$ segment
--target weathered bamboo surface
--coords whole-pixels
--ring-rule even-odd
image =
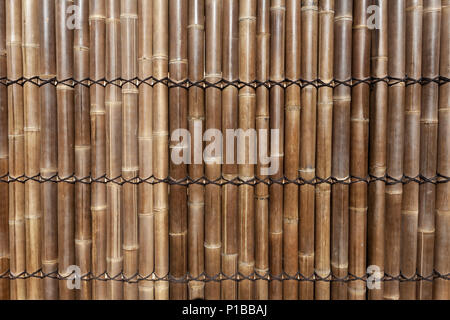
[[[279,300],[450,299],[450,73],[450,0],[4,0],[0,0],[0,299],[55,300],[59,299],[102,300],[136,299]]]

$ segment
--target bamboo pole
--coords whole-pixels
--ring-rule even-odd
[[[151,275],[154,271],[154,226],[153,203],[153,185],[144,183],[139,185],[139,245],[140,249],[139,256],[139,273],[144,276]],[[153,91],[151,86],[142,83],[139,89],[139,160],[140,176],[145,179],[153,175],[153,171],[152,155],[153,141],[152,133]],[[152,33],[152,21],[153,0],[139,0],[138,4],[139,22],[139,78],[144,79],[153,75],[152,56],[153,52]],[[138,283],[139,289],[139,299],[144,300],[154,300],[154,282],[150,281],[142,281]]]
[[[368,161],[369,121],[369,84],[365,83],[360,83],[352,88],[351,123],[351,147],[350,172],[353,184],[350,186],[349,223],[350,232],[349,235],[349,272],[358,277],[364,277],[366,274],[366,252],[367,206],[367,184],[363,181],[358,181],[358,178],[364,178],[368,176]],[[353,25],[353,48],[352,74],[354,79],[366,79],[370,77],[370,32],[367,23],[367,9],[369,5],[369,0],[359,0],[354,2],[353,12],[354,16]],[[366,281],[351,281],[348,287],[348,298],[352,300],[365,300],[366,296]]]
[[[187,187],[175,184],[170,186],[169,243],[170,241],[170,274],[174,279],[183,280],[187,272]],[[171,40],[169,46],[169,73],[174,82],[180,82],[186,79],[188,75],[187,42],[188,2],[181,0],[170,0],[169,7],[169,19],[171,22],[169,25],[169,36]],[[186,89],[178,87],[172,87],[169,91],[169,115],[170,127],[169,129],[171,133],[178,129],[182,129],[187,130],[188,126],[187,118],[188,110],[187,100],[188,98]],[[187,287],[185,282],[170,282],[170,298],[173,300],[186,300],[187,296]],[[180,181],[187,176],[187,167],[186,163],[176,164],[171,158],[170,165],[170,177],[176,181]],[[170,148],[172,152],[178,152],[181,158],[188,150],[178,146],[179,141],[171,141]]]
[[[75,255],[76,265],[79,266],[82,275],[88,274],[91,270],[91,248],[92,248],[90,187],[86,184],[80,183],[76,183],[75,188]],[[91,152],[90,127],[89,117],[90,105],[90,101],[96,102],[94,94],[90,100],[89,93],[89,88],[79,85],[75,89],[75,175],[79,178],[83,178],[90,175]],[[90,44],[89,41],[89,2],[85,0],[76,0],[75,5],[79,7],[80,12],[79,29],[74,29],[74,76],[75,80],[80,81],[89,77],[89,50],[91,44],[95,47],[94,41]],[[81,281],[81,290],[76,292],[77,298],[83,300],[91,300],[91,281]],[[93,62],[95,66],[95,60]]]
[[[8,191],[8,184],[0,181],[0,274],[5,274],[9,269],[9,245],[8,202],[9,198]],[[8,175],[8,120],[7,87],[0,83],[0,176]],[[5,1],[1,0],[0,3],[0,78],[4,78],[7,76],[6,72],[7,68],[6,45],[6,28]],[[9,279],[0,279],[0,300],[9,300],[10,294],[10,283]]]
[[[419,184],[414,181],[404,185],[402,205],[401,228],[401,254],[400,269],[405,276],[409,278],[413,277],[417,271],[416,267],[417,255],[417,234],[419,199]],[[421,100],[421,84],[414,84],[406,87],[405,118],[405,140],[404,165],[404,175],[411,177],[417,177],[419,173],[420,145],[420,122]],[[423,0],[412,0],[406,2],[406,73],[410,78],[419,79],[421,76],[422,60],[422,30]],[[405,281],[400,283],[400,299],[416,300],[416,282]]]
[[[138,273],[138,254],[139,250],[138,237],[138,216],[137,185],[132,183],[125,183],[123,186],[123,252],[124,256],[123,269],[125,277],[132,280],[124,283],[124,299],[131,300],[135,300],[138,296],[137,283],[133,277]],[[135,85],[136,81],[132,81],[124,84],[122,88],[123,105],[122,114],[123,131],[122,141],[123,145],[122,152],[122,179],[136,181],[132,178],[139,176],[138,147],[138,96],[139,92]],[[138,74],[138,0],[121,0],[120,16],[121,22],[122,60],[122,79],[129,80],[134,79]]]
[[[405,83],[392,80],[388,92],[388,115],[387,138],[387,175],[395,179],[401,180],[403,175],[404,128]],[[401,208],[403,188],[401,183],[386,185],[385,240],[385,272],[390,275],[397,276],[400,274],[400,230]],[[402,79],[405,75],[405,0],[388,1],[388,28],[389,32],[388,53],[388,72],[389,76]],[[385,283],[384,290],[384,298],[394,300],[399,299],[399,281],[390,281]]]
[[[316,162],[316,113],[317,89],[313,86],[305,86],[301,91],[301,118],[300,137],[301,141],[300,150],[300,162],[299,173],[301,178],[306,181],[310,181],[314,179],[316,174],[315,168]],[[315,203],[314,199],[315,191],[315,186],[306,184],[300,187],[299,236],[299,269],[301,274],[310,278],[314,276],[314,235]],[[301,74],[302,78],[308,81],[313,81],[317,78],[318,36],[318,0],[302,0],[302,49]],[[314,299],[314,286],[312,282],[304,281],[299,283],[299,295],[302,300],[309,300]]]
[[[197,278],[204,272],[204,189],[202,185],[197,184],[189,185],[188,192],[189,197],[188,208],[188,244],[187,248],[188,268],[188,272],[192,277]],[[188,29],[188,43],[189,79],[194,82],[203,80],[204,72],[204,63],[205,35],[204,26],[205,22],[204,13],[204,0],[189,0]],[[201,179],[204,175],[204,169],[202,159],[197,159],[196,154],[201,154],[204,148],[197,149],[195,141],[203,141],[203,130],[205,119],[204,92],[202,88],[192,86],[189,90],[189,108],[188,125],[191,136],[191,163],[188,168],[188,172],[190,177],[195,180]],[[201,281],[190,281],[188,284],[188,299],[203,299],[205,283]]]
[[[153,149],[153,159],[154,175],[156,179],[166,179],[168,176],[168,112],[168,87],[163,83],[159,83],[154,85],[154,92],[153,137],[154,142]],[[154,192],[155,236],[155,274],[159,279],[167,276],[169,272],[168,261],[169,257],[168,212],[168,183],[159,183],[154,186]],[[168,1],[164,0],[153,0],[153,65],[154,77],[157,79],[162,79],[168,76]],[[155,282],[155,299],[161,300],[168,299],[169,295],[169,285],[167,281],[160,280]]]
[[[422,88],[422,105],[420,123],[420,175],[430,179],[436,176],[437,170],[438,115],[439,97],[439,85],[433,82],[432,83],[424,84]],[[419,210],[417,272],[424,276],[429,276],[433,274],[434,268],[435,217],[435,209],[436,185],[432,183],[425,183],[420,185],[419,190]],[[435,78],[439,75],[440,41],[441,13],[441,0],[425,0],[423,14],[423,40],[422,53],[423,57],[422,74],[423,78]],[[424,300],[428,300],[432,299],[432,281],[421,281],[417,282],[417,299]]]
[[[315,245],[315,271],[317,275],[323,278],[327,278],[330,274],[330,222],[331,214],[330,210],[331,192],[331,186],[325,183],[317,185],[315,190],[316,194],[315,204],[316,208]],[[325,179],[331,176],[331,163],[333,107],[333,88],[325,87],[318,88],[317,115],[317,144],[316,175],[320,178]],[[319,5],[319,79],[328,84],[333,78],[333,42],[334,1],[328,0],[320,0]],[[315,299],[320,300],[330,300],[330,285],[328,281],[319,281],[315,283]]]
[[[212,277],[217,276],[221,270],[221,193],[221,188],[213,184],[208,184],[205,189],[205,271],[207,276]],[[205,37],[206,53],[205,80],[213,84],[222,79],[222,24],[223,4],[223,0],[205,0],[205,14],[206,24]],[[221,116],[222,112],[221,101],[221,90],[214,88],[210,88],[205,91],[206,115],[206,129],[221,130]],[[215,152],[211,158],[205,158],[205,173],[207,178],[212,181],[216,180],[221,178],[221,170],[222,154]],[[209,300],[216,300],[220,298],[220,282],[210,281],[205,284],[205,298]]]
[[[116,82],[106,86],[105,98],[106,118],[106,174],[109,179],[114,179],[114,182],[107,183],[107,272],[111,277],[115,277],[121,273],[123,264],[122,241],[122,188],[119,184],[115,183],[121,181],[117,177],[121,176],[122,164],[122,93]],[[120,4],[120,0],[107,0],[106,5],[106,81],[113,81],[121,76],[121,61]],[[123,282],[119,281],[107,281],[107,298],[113,300],[121,300],[123,297]]]
[[[436,228],[434,269],[441,274],[450,274],[450,260],[449,256],[450,240],[450,205],[449,201],[450,197],[450,185],[448,181],[437,185],[436,196]],[[437,172],[442,175],[448,177],[450,176],[450,165],[449,161],[450,151],[450,120],[449,104],[450,98],[450,84],[447,83],[440,86],[439,93],[439,107],[438,148]],[[450,0],[442,0],[441,24],[440,65],[440,75],[450,79]],[[450,281],[439,278],[434,280],[433,287],[433,298],[437,300],[446,300],[450,299]]]
[[[52,82],[41,87],[41,141],[40,170],[42,178],[47,179],[54,177],[57,173],[57,118],[56,89]],[[57,237],[58,233],[57,214],[57,184],[53,182],[46,182],[41,184],[41,202],[43,217],[42,260],[42,271],[47,275],[58,271],[58,256]],[[41,79],[46,80],[53,79],[56,75],[56,57],[55,34],[55,0],[45,0],[41,2],[40,10],[41,18],[40,31],[41,35],[40,40],[40,59],[40,75]],[[58,299],[59,286],[59,280],[48,277],[44,279],[44,300],[54,300]]]
[[[334,89],[333,96],[334,109],[333,116],[332,176],[343,183],[332,184],[332,226],[331,239],[332,251],[331,258],[332,272],[336,277],[345,278],[348,276],[348,240],[349,236],[348,213],[348,202],[349,188],[348,184],[350,172],[349,173],[350,137],[350,120],[351,88],[344,85],[339,85]],[[334,32],[334,54],[335,76],[336,80],[345,81],[351,78],[351,62],[352,54],[351,50],[352,38],[352,9],[353,1],[336,0],[336,4]],[[347,300],[347,282],[332,282],[331,295],[333,300]]]
[[[91,154],[92,163],[90,163],[92,176],[94,180],[101,179],[106,173],[106,152],[105,105],[105,88],[100,84],[95,84],[90,87],[90,131],[92,147]],[[106,234],[107,226],[106,209],[107,205],[106,192],[106,185],[102,181],[97,182],[93,182],[91,186],[91,201],[90,208],[92,216],[92,272],[97,277],[107,270],[106,255]],[[105,78],[105,27],[106,9],[104,0],[91,0],[89,8],[90,40],[90,78],[96,80]],[[92,298],[98,300],[103,300],[107,298],[106,287],[106,281],[100,280],[95,280],[92,289]]]
[[[388,94],[388,86],[386,82],[382,81],[373,85],[373,89],[371,93],[369,147],[369,174],[374,177],[384,177],[386,174],[386,154],[387,116]],[[376,266],[383,275],[384,271],[384,249],[385,207],[385,185],[384,181],[373,181],[369,186],[369,202],[367,230],[368,234],[368,265]],[[373,3],[379,7],[379,13],[378,17],[379,27],[372,30],[372,54],[371,52],[372,68],[371,75],[376,78],[383,78],[387,76],[388,68],[388,0],[378,0]],[[375,288],[368,291],[368,298],[372,300],[379,300],[383,298],[383,289],[384,283],[380,282],[379,289]]]
[[[239,187],[239,251],[238,270],[244,277],[248,277],[254,273],[255,262],[254,255],[254,187],[246,184]],[[247,83],[254,81],[256,76],[255,71],[256,25],[257,4],[256,0],[244,0],[239,2],[239,79]],[[255,104],[256,96],[254,88],[245,85],[239,92],[239,128],[245,132],[249,130],[251,131],[255,129]],[[244,163],[239,165],[239,176],[242,181],[248,181],[254,179],[254,166],[251,162],[252,154],[255,155],[256,150],[251,149],[251,144],[243,143],[238,145],[237,156],[244,159]],[[250,300],[254,299],[254,283],[250,280],[244,280],[238,283],[238,298],[242,300]]]
[[[267,185],[263,183],[259,183],[255,188],[255,274],[259,277],[266,277],[269,272],[269,244],[268,240],[269,210],[269,189]],[[258,2],[257,24],[256,71],[256,79],[261,82],[265,82],[269,80],[270,36],[270,0],[262,0]],[[269,129],[269,89],[264,86],[260,86],[256,91],[256,128],[258,136],[258,146],[259,154],[268,154],[270,145],[268,137]],[[269,284],[267,279],[256,280],[255,287],[255,299],[262,300],[267,300],[269,296],[268,292]],[[268,175],[261,170],[268,170],[268,164],[261,162],[261,157],[258,157],[258,164],[256,168],[256,176],[263,181],[267,181]]]
[[[74,166],[75,162],[74,153],[74,89],[66,84],[70,84],[70,80],[65,84],[60,83],[57,87],[57,117],[58,129],[57,133],[58,139],[58,170],[59,176],[63,179],[69,179],[74,172]],[[69,181],[60,181],[58,185],[58,247],[59,273],[63,276],[67,276],[72,273],[68,271],[68,267],[74,265],[75,261],[74,224],[75,220],[74,204],[74,185]],[[73,30],[67,28],[66,12],[68,7],[73,3],[68,0],[56,1],[56,50],[57,80],[61,81],[73,78]],[[65,300],[73,300],[75,296],[75,292],[63,284],[59,288],[60,299]]]

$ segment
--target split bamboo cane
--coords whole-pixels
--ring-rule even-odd
[[[438,184],[436,190],[436,228],[434,269],[441,274],[450,274],[450,260],[449,256],[450,240],[450,186],[449,182]],[[450,152],[450,111],[449,107],[450,97],[450,84],[447,83],[440,86],[439,93],[439,114],[438,149],[437,153],[438,159],[437,168],[437,172],[443,176],[450,177],[450,164],[449,160]],[[441,16],[440,73],[442,77],[450,78],[450,0],[443,0]],[[446,300],[450,299],[450,281],[438,278],[433,282],[433,299]]]
[[[90,188],[88,184],[76,183],[75,188],[75,256],[76,265],[79,266],[82,275],[88,274],[91,270],[91,253],[92,245]],[[95,95],[91,99],[89,95],[89,90],[86,86],[77,85],[75,90],[75,176],[79,178],[84,178],[90,175],[91,152],[90,127],[89,115],[90,109],[90,101],[95,101]],[[90,45],[89,38],[89,1],[85,0],[78,0],[74,3],[79,9],[79,25],[74,31],[74,78],[77,82],[90,77],[89,71],[90,67],[89,62]],[[76,292],[77,298],[84,300],[91,300],[91,281],[82,281],[80,290]],[[95,46],[95,42],[91,40],[91,44]]]
[[[332,176],[340,182],[332,185],[332,225],[331,240],[332,250],[331,257],[332,273],[339,278],[346,278],[348,275],[348,264],[349,210],[348,206],[349,188],[347,182],[349,181],[350,139],[350,120],[351,88],[344,85],[339,85],[334,89],[333,96],[334,109],[333,116]],[[334,31],[334,54],[335,76],[336,80],[345,81],[351,79],[351,63],[352,53],[351,49],[352,39],[352,13],[353,1],[336,0],[336,7]],[[331,295],[333,300],[347,300],[347,282],[332,282]]]
[[[94,180],[100,180],[92,183],[91,190],[92,236],[92,271],[95,276],[99,277],[107,270],[106,255],[106,226],[107,222],[106,213],[107,202],[106,195],[106,185],[101,179],[106,173],[106,145],[105,112],[105,89],[102,84],[95,84],[90,87],[90,131],[92,147],[91,152],[91,174]],[[104,0],[91,0],[89,8],[90,38],[90,78],[96,80],[105,78],[105,27],[106,9]],[[92,291],[92,298],[98,300],[104,300],[107,296],[106,290],[107,284],[103,279],[94,281]]]
[[[154,226],[153,203],[153,187],[151,184],[143,183],[139,185],[139,246],[140,250],[139,255],[139,273],[144,276],[153,274],[154,270]],[[145,179],[152,176],[153,172],[152,154],[153,142],[152,132],[153,90],[151,86],[141,83],[139,90],[139,160],[140,176]],[[153,52],[152,33],[153,28],[152,21],[153,0],[139,0],[138,4],[139,24],[139,79],[145,79],[149,77],[153,74],[152,56]],[[139,284],[139,299],[144,300],[154,300],[154,282],[150,281],[141,281]]]
[[[404,129],[405,89],[405,83],[394,80],[391,80],[390,86],[388,92],[388,115],[387,138],[387,175],[392,178],[397,180],[401,180],[403,176]],[[386,185],[385,240],[385,272],[393,277],[400,275],[400,230],[401,208],[403,188],[402,183],[395,183]],[[388,28],[389,32],[388,53],[388,74],[392,77],[402,79],[405,75],[405,0],[388,1]],[[390,281],[385,283],[384,290],[384,298],[394,300],[399,299],[399,281]]]
[[[59,178],[66,179],[70,181],[60,181],[58,184],[58,245],[59,273],[63,276],[67,276],[72,273],[67,269],[75,263],[75,249],[74,234],[75,228],[74,224],[75,220],[74,204],[74,186],[71,182],[71,177],[74,172],[75,167],[74,148],[74,136],[75,132],[74,123],[74,89],[70,85],[70,80],[73,76],[73,40],[74,34],[73,29],[67,28],[66,12],[72,1],[68,0],[56,1],[56,50],[57,80],[62,81],[67,80],[67,82],[58,84],[57,89],[57,117],[58,129],[57,133],[58,139],[58,168]],[[60,299],[65,300],[73,300],[75,296],[75,291],[70,289],[66,284],[61,284],[59,288]]]
[[[315,207],[316,212],[315,223],[315,271],[318,276],[324,279],[328,277],[331,273],[330,264],[330,224],[331,214],[330,210],[331,198],[331,186],[325,183],[317,185],[315,190],[316,194]],[[333,89],[325,86],[318,89],[317,114],[317,144],[316,175],[323,180],[331,176],[332,144],[333,98]],[[319,79],[325,83],[331,82],[333,77],[333,60],[334,0],[319,0],[319,7]],[[320,300],[330,300],[330,285],[328,281],[319,281],[315,283],[315,299]]]
[[[24,174],[24,123],[23,88],[18,84],[8,86],[8,137],[9,153],[9,171],[11,178],[16,178]],[[10,271],[13,276],[20,274],[25,271],[25,242],[24,199],[24,185],[17,181],[9,184],[9,239],[10,261]],[[22,25],[21,21],[22,15],[21,0],[6,0],[6,39],[7,61],[7,78],[14,80],[22,77]],[[13,300],[21,300],[26,299],[26,284],[24,279],[16,279],[10,282],[10,298]]]
[[[238,271],[237,267],[238,259],[238,186],[231,184],[225,184],[222,189],[222,246],[222,271],[226,277],[235,277]],[[239,26],[239,4],[237,0],[224,0],[223,9],[223,79],[231,82],[237,80],[239,73]],[[223,89],[222,98],[222,131],[226,134],[227,130],[236,130],[238,126],[238,89],[232,86]],[[233,148],[234,156],[227,155],[228,143],[226,138],[223,145],[223,154],[224,164],[222,168],[223,175],[226,180],[235,180],[238,176],[238,169],[236,153],[236,147]],[[221,295],[222,299],[233,300],[237,299],[237,282],[233,280],[224,280],[221,285]],[[231,161],[227,161],[229,156]]]
[[[298,177],[300,165],[300,133],[301,89],[296,85],[285,88],[285,130],[284,135],[286,140],[284,165],[286,178],[294,182]],[[292,183],[284,186],[283,240],[284,270],[290,277],[295,277],[299,270],[298,267],[299,260],[297,255],[299,242],[299,189],[297,184]],[[300,78],[301,68],[301,16],[301,3],[297,1],[289,0],[286,3],[286,50],[285,66],[286,70],[286,78],[290,80],[296,80]],[[297,300],[299,286],[297,280],[286,280],[284,284],[284,299],[288,299]]]
[[[136,81],[133,80],[123,85],[122,90],[123,103],[122,116],[123,114],[122,141],[123,145],[122,152],[122,176],[124,180],[129,181],[123,185],[123,252],[124,256],[123,265],[124,276],[131,280],[124,283],[124,299],[130,300],[134,300],[138,298],[138,289],[135,277],[138,272],[138,254],[139,250],[138,237],[138,198],[136,181],[134,178],[139,175],[138,146],[138,96],[139,92],[135,85]],[[120,14],[121,24],[121,34],[122,50],[121,54],[122,62],[122,79],[131,80],[138,76],[138,0],[121,0]]]
[[[383,178],[386,174],[386,151],[388,90],[388,85],[384,80],[373,85],[371,93],[369,145],[369,173],[372,177]],[[379,269],[380,274],[384,274],[384,251],[385,205],[385,182],[378,180],[369,184],[369,202],[367,230],[368,232],[368,265]],[[378,28],[372,28],[372,54],[371,75],[376,78],[383,78],[387,76],[388,68],[388,0],[376,0],[373,5],[378,6]],[[383,299],[383,282],[379,282],[379,287],[372,288],[368,293],[368,298],[372,300],[378,300]]]
[[[154,91],[153,138],[154,142],[153,149],[153,165],[155,178],[160,180],[168,178],[168,129],[168,87],[163,83],[157,83],[154,87]],[[169,226],[168,221],[168,183],[159,183],[154,186],[154,192],[155,236],[155,273],[156,277],[161,278],[167,277],[169,272],[168,260],[169,256],[168,230]],[[157,79],[162,79],[168,76],[168,0],[153,0],[153,65],[154,77]],[[155,299],[161,300],[169,298],[169,285],[167,281],[161,280],[155,282]]]
[[[106,86],[105,98],[106,118],[106,173],[108,178],[115,181],[107,183],[107,272],[111,277],[115,277],[121,273],[123,264],[122,241],[122,188],[118,183],[122,168],[122,96],[121,89],[117,86],[118,82],[116,81],[112,84]],[[120,0],[106,0],[106,80],[109,82],[113,81],[121,76],[121,65]],[[113,300],[119,300],[123,298],[123,282],[119,281],[107,281],[107,298]]]
[[[301,90],[301,101],[300,152],[300,160],[299,175],[305,181],[313,181],[316,174],[315,168],[316,164],[316,112],[317,90],[314,86],[308,85]],[[300,204],[299,219],[299,270],[302,275],[309,278],[314,277],[314,236],[315,204],[314,198],[315,192],[315,185],[305,184],[300,187],[299,197]],[[318,0],[302,0],[302,46],[301,77],[307,81],[313,81],[317,78],[318,52]],[[314,299],[314,284],[309,281],[303,281],[299,283],[299,297],[303,300],[309,300]]]
[[[221,268],[221,188],[213,184],[208,184],[205,189],[205,272],[208,277],[214,277],[220,274]],[[206,27],[205,34],[206,53],[205,80],[212,84],[222,79],[222,28],[223,0],[205,0]],[[221,130],[221,90],[214,88],[208,88],[205,93],[206,113],[206,129]],[[222,147],[222,143],[218,141],[209,138],[210,144],[214,143],[216,147],[214,154],[211,154],[211,158],[205,158],[205,175],[211,182],[221,178]],[[210,281],[205,284],[205,298],[212,300],[220,299],[220,282]]]
[[[1,182],[0,185],[0,275],[5,274],[9,269],[9,245],[8,202],[9,198],[8,191],[8,184]],[[8,174],[8,121],[7,88],[4,84],[0,84],[0,175],[4,177]],[[6,63],[6,28],[5,1],[0,1],[0,78],[4,78],[7,76],[6,72],[7,68]],[[10,294],[10,283],[9,279],[0,279],[0,300],[9,300]]]
[[[420,173],[422,177],[430,179],[436,176],[437,170],[438,115],[439,99],[439,84],[433,82],[422,85],[422,105],[420,123]],[[436,184],[432,183],[425,183],[420,185],[419,190],[419,214],[418,237],[417,272],[421,275],[426,277],[432,275],[434,270],[435,215]],[[434,78],[439,76],[441,11],[441,0],[424,0],[423,21],[423,40],[422,53],[423,57],[422,74],[424,78]],[[417,299],[424,300],[428,300],[432,299],[433,282],[420,280],[417,284]]]
[[[269,186],[269,195],[270,199],[269,203],[270,249],[270,269],[272,274],[277,277],[282,277],[283,267],[283,185],[275,183]],[[278,58],[272,59],[269,68],[269,76],[271,81],[278,82],[283,81],[285,77],[284,67],[285,63],[285,1],[281,0],[271,0],[270,17],[270,30],[271,34],[270,43],[270,56]],[[279,180],[283,178],[284,130],[284,91],[282,87],[276,85],[270,88],[269,105],[269,112],[270,116],[269,123],[272,135],[275,130],[278,130],[278,140],[273,142],[278,146],[278,154],[272,156],[272,164],[277,168],[276,172],[271,172],[273,180]],[[272,281],[270,284],[270,298],[280,300],[283,298],[283,281]],[[249,52],[254,51],[254,47],[250,47]]]
[[[243,183],[239,188],[239,250],[238,271],[245,277],[250,277],[254,272],[255,263],[254,254],[254,187]],[[243,0],[239,2],[239,79],[247,83],[253,82],[256,77],[255,69],[256,29],[256,24],[257,4],[256,0]],[[246,85],[239,92],[239,128],[245,132],[252,132],[255,128],[255,108],[256,98],[255,89]],[[244,160],[239,166],[239,176],[242,181],[254,180],[254,166],[251,162],[252,157],[256,156],[256,145],[252,146],[251,142],[238,144],[237,157]],[[238,283],[238,298],[242,300],[250,300],[254,299],[254,282],[251,280],[244,280]]]
[[[197,278],[203,274],[204,270],[204,198],[204,186],[199,184],[194,184],[189,186],[188,191],[189,198],[188,207],[188,245],[187,249],[188,267],[188,272],[192,277]],[[204,26],[205,22],[204,13],[204,0],[189,0],[188,42],[189,80],[195,82],[203,80],[204,72],[204,63],[205,35]],[[189,108],[188,125],[191,136],[191,162],[188,168],[189,176],[196,181],[200,179],[204,176],[204,169],[202,159],[203,148],[198,149],[198,145],[196,141],[201,142],[199,146],[203,146],[203,130],[205,119],[204,92],[202,88],[192,86],[189,90]],[[204,299],[204,281],[190,281],[188,284],[188,299]]]
[[[51,83],[42,86],[40,95],[41,101],[41,144],[40,169],[42,178],[47,179],[54,177],[57,173],[57,120],[56,87]],[[41,203],[43,216],[42,261],[42,271],[46,274],[50,274],[58,271],[58,250],[57,197],[57,184],[53,182],[46,182],[41,184]],[[41,35],[40,54],[40,76],[42,80],[50,80],[56,76],[56,57],[55,34],[55,0],[45,0],[41,2],[40,10],[41,18],[40,31]],[[48,277],[44,279],[44,300],[54,300],[58,299],[59,286],[59,280]]]
[[[268,231],[269,217],[269,189],[267,185],[263,183],[259,183],[255,188],[255,275],[259,278],[266,278],[269,271],[269,252]],[[259,0],[258,5],[257,18],[256,77],[257,81],[266,82],[269,80],[270,36],[270,0]],[[256,89],[256,128],[258,136],[258,154],[270,156],[269,129],[269,89],[264,86],[261,86]],[[268,289],[269,287],[267,279],[260,279],[255,282],[255,299],[262,300],[268,300]],[[261,157],[258,157],[258,164],[256,168],[256,176],[262,181],[267,181],[267,174],[261,170],[268,170],[268,164],[261,161]]]
[[[401,229],[401,254],[400,269],[405,277],[411,278],[416,274],[417,251],[417,235],[419,200],[419,184],[414,181],[404,185],[402,204]],[[414,84],[406,87],[405,114],[405,139],[404,164],[404,174],[409,177],[417,177],[419,173],[420,145],[420,122],[421,100],[421,84]],[[411,0],[406,2],[406,73],[410,78],[419,79],[421,76],[422,62],[422,30],[423,0]],[[400,283],[400,299],[416,300],[416,282],[405,281]]]
[[[174,279],[183,280],[187,272],[187,187],[174,184],[170,188],[170,213],[169,217],[170,265],[170,274]],[[188,2],[183,0],[170,0],[169,7],[169,36],[171,40],[169,46],[169,73],[174,82],[183,82],[188,76],[187,43]],[[187,118],[188,112],[187,97],[187,90],[179,87],[172,87],[169,91],[169,129],[171,133],[178,129],[187,130],[188,126]],[[187,287],[185,281],[179,282],[174,281],[170,283],[170,296],[172,300],[187,300]],[[176,164],[171,156],[170,165],[170,177],[176,181],[180,181],[187,176],[187,166],[184,160],[181,164]],[[172,153],[176,153],[182,157],[188,152],[189,145],[186,144],[180,148],[177,142],[171,141],[170,148]]]
[[[352,88],[351,123],[351,136],[350,173],[352,177],[352,185],[350,186],[349,223],[349,273],[358,277],[364,277],[366,274],[366,247],[367,211],[367,184],[363,181],[358,181],[358,178],[364,178],[368,176],[368,164],[369,118],[369,95],[370,89],[368,83],[360,83]],[[370,32],[367,23],[367,9],[369,5],[369,0],[358,0],[354,2],[353,12],[354,16],[353,25],[353,47],[352,74],[354,79],[366,79],[370,77]],[[348,286],[348,298],[352,300],[365,300],[366,296],[366,281],[351,281]]]

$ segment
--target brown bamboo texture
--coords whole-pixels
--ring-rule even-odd
[[[317,185],[315,191],[316,195],[315,206],[316,213],[315,220],[315,271],[318,276],[325,278],[331,273],[330,256],[331,187],[327,184]],[[316,167],[316,176],[323,178],[331,176],[332,146],[333,97],[333,88],[323,87],[318,89],[317,108],[317,138],[316,148],[317,152]],[[334,25],[334,1],[330,0],[321,0],[319,3],[319,49],[318,75],[321,80],[326,83],[331,81],[333,77],[333,55]],[[315,283],[315,299],[320,300],[330,300],[330,283],[325,281],[320,281]]]

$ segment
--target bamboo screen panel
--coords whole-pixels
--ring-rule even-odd
[[[450,0],[43,0],[0,0],[0,299],[450,299],[450,274]]]

